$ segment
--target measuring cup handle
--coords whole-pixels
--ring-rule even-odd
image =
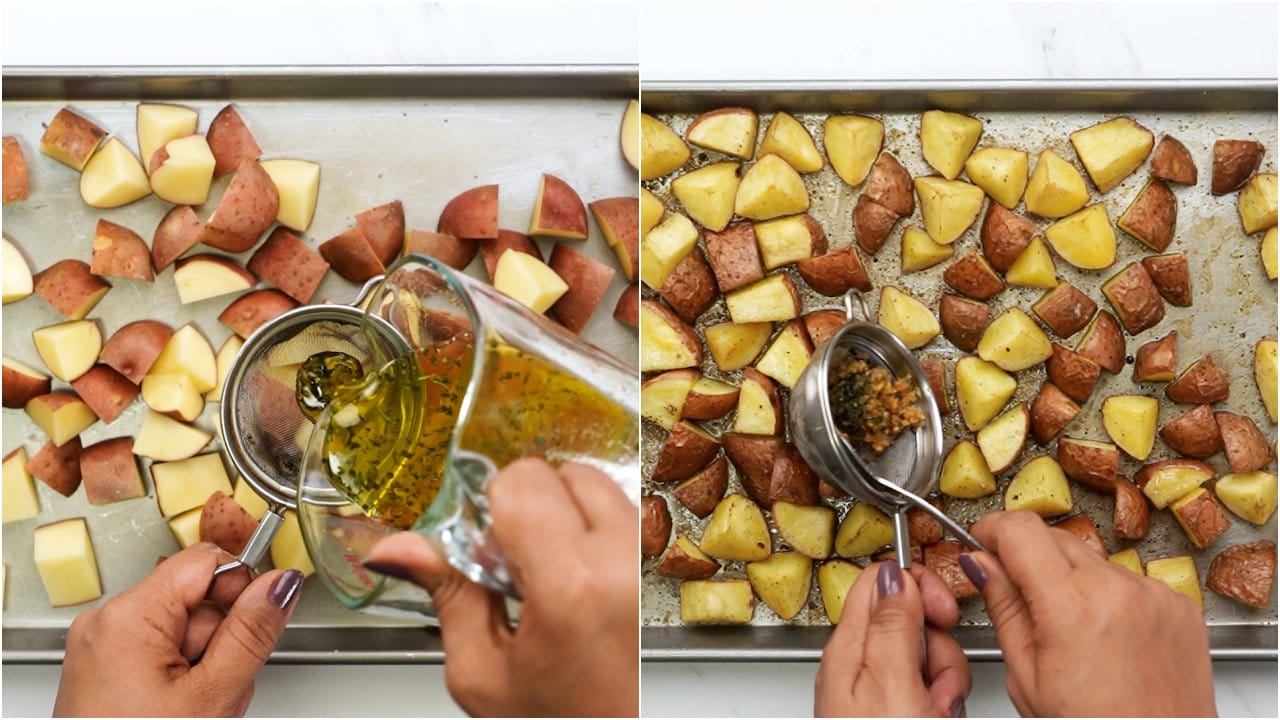
[[[240,567],[247,567],[252,573],[268,550],[273,539],[284,519],[281,508],[273,506],[265,513],[237,559],[221,565],[214,572],[215,576]]]

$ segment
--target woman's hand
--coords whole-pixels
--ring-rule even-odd
[[[436,607],[446,657],[444,678],[456,703],[473,716],[636,716],[638,712],[638,619],[639,545],[638,510],[610,478],[590,467],[568,463],[557,470],[539,459],[526,459],[510,464],[492,479],[488,492],[494,534],[523,602],[517,627],[510,626],[503,597],[471,582],[449,566],[420,534],[402,532],[379,543],[365,564],[375,571],[411,580],[429,591]]]
[[[937,575],[917,565],[906,574],[891,560],[865,569],[849,591],[839,622],[824,650],[815,688],[815,716],[867,717],[872,716],[927,717],[958,717],[964,714],[964,702],[971,685],[971,673],[963,651],[948,631],[961,618],[954,596]],[[922,629],[927,635],[927,658],[922,656]]]
[[[983,553],[960,556],[962,567],[982,593],[1004,655],[1009,693],[1016,708],[1025,716],[1215,716],[1216,712],[1207,634],[1202,612],[1192,600],[1153,580],[1106,561],[1068,532],[1048,527],[1036,514],[1024,511],[992,513],[979,520],[971,529],[999,558]]]
[[[129,591],[122,592],[97,609],[84,610],[74,621],[68,634],[60,684],[54,708],[55,716],[156,716],[171,717],[243,715],[253,696],[253,679],[271,653],[290,616],[303,576],[296,570],[268,572],[250,583],[245,572],[238,571],[214,577],[216,566],[233,558],[212,545],[201,543],[171,556]]]

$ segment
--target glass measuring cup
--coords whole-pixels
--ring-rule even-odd
[[[345,605],[421,614],[422,593],[367,571],[360,563],[375,543],[398,530],[412,529],[425,535],[453,566],[475,581],[514,597],[515,590],[490,532],[486,487],[493,474],[517,458],[537,454],[552,463],[577,462],[595,466],[617,482],[635,503],[639,495],[639,384],[635,370],[491,288],[424,256],[409,256],[395,263],[363,302],[370,315],[392,326],[411,349],[410,355],[391,349],[377,360],[387,378],[420,378],[396,403],[361,403],[340,398],[320,415],[303,456],[297,503],[300,528],[318,576]],[[389,429],[370,463],[345,462],[337,450],[350,450],[348,440],[369,438],[357,431],[368,422],[371,429]],[[373,410],[387,412],[391,419],[371,420]],[[358,446],[346,455],[352,458],[369,449]]]

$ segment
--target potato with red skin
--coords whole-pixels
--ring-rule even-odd
[[[379,260],[363,231],[357,227],[348,230],[326,241],[319,246],[319,252],[323,259],[342,277],[352,282],[361,283],[385,272],[385,267]]]
[[[1151,172],[1152,176],[1172,183],[1186,185],[1195,185],[1198,177],[1197,169],[1190,153],[1180,141],[1166,134],[1156,145],[1151,162]]]
[[[945,540],[922,547],[920,561],[942,579],[957,600],[963,600],[978,595],[979,591],[965,573],[959,564],[959,555],[968,550],[955,541]]]
[[[52,489],[65,497],[70,497],[80,486],[82,477],[79,459],[82,451],[81,441],[78,436],[72,438],[59,447],[49,441],[28,461],[27,469],[30,474],[43,482]]]
[[[915,199],[911,175],[891,153],[881,153],[874,164],[865,184],[862,195],[901,217],[911,215],[915,209]]]
[[[40,152],[79,172],[82,171],[107,134],[101,127],[70,109],[63,107],[48,124],[40,140]]]
[[[3,407],[12,408],[22,408],[33,398],[49,393],[51,389],[51,378],[31,367],[6,357],[2,362],[3,369],[0,384],[3,394]]]
[[[952,410],[951,402],[947,393],[946,374],[946,362],[938,358],[922,358],[920,363],[926,377],[940,414],[944,416]]]
[[[804,315],[801,319],[809,336],[815,351],[846,324],[847,320],[843,311],[832,309],[824,309],[810,312]]]
[[[943,294],[939,307],[939,323],[946,338],[962,351],[971,352],[975,350],[991,319],[991,308],[985,303],[949,294]]]
[[[103,423],[110,424],[129,405],[138,394],[140,388],[108,365],[98,364],[70,383],[73,389]]]
[[[1075,350],[1079,354],[1091,360],[1112,374],[1118,374],[1125,366],[1125,342],[1118,323],[1112,315],[1104,310],[1100,310],[1087,328]]]
[[[262,150],[233,105],[228,105],[221,109],[211,122],[206,137],[207,142],[215,160],[214,178],[219,178],[238,169],[245,160],[256,160],[262,155]]]
[[[536,236],[547,236],[581,240],[586,239],[588,232],[587,213],[586,208],[579,195],[567,182],[555,176],[544,173],[541,177],[540,185],[535,200],[534,213],[530,223],[529,234]]]
[[[976,300],[987,300],[1001,292],[1006,287],[1003,280],[977,251],[970,251],[949,266],[942,274],[943,281],[950,287],[963,295]]]
[[[174,332],[168,325],[154,320],[138,320],[123,326],[110,337],[102,348],[99,359],[126,378],[133,384],[138,385],[159,356]]]
[[[1222,411],[1215,413],[1215,419],[1221,433],[1224,451],[1232,472],[1239,473],[1258,470],[1266,466],[1272,460],[1272,446],[1250,417]]]
[[[405,222],[403,206],[400,200],[396,200],[360,212],[355,215],[356,226],[361,229],[374,253],[384,266],[391,263],[403,250],[405,239]]]
[[[1040,299],[1032,305],[1032,310],[1055,334],[1064,339],[1068,338],[1085,327],[1096,313],[1097,307],[1096,303],[1071,283],[1064,281],[1042,295]]]
[[[1229,396],[1229,381],[1225,373],[1215,364],[1212,354],[1206,354],[1186,369],[1172,382],[1165,387],[1167,397],[1174,402],[1196,404],[1212,404],[1226,400]]]
[[[1192,491],[1182,498],[1171,504],[1169,508],[1190,541],[1199,549],[1203,549],[1214,542],[1230,528],[1230,521],[1209,491],[1202,487]]]
[[[64,259],[35,274],[33,278],[33,291],[67,319],[72,320],[83,319],[110,289],[111,285],[92,273],[89,264],[73,259]]]
[[[669,542],[672,528],[672,522],[666,500],[661,497],[651,495],[641,499],[641,551],[644,556],[655,557],[662,554]]]
[[[487,273],[491,280],[494,276],[498,260],[505,251],[510,249],[527,254],[543,261],[542,253],[534,241],[528,236],[514,231],[499,229],[496,239],[487,239],[476,241],[468,241],[464,239],[459,239],[463,242],[473,242],[479,247]]]
[[[753,224],[749,222],[734,222],[719,232],[708,230],[703,233],[710,261],[720,292],[728,292],[764,278],[764,271]]]
[[[875,255],[887,240],[894,226],[902,218],[896,212],[870,199],[865,193],[856,201],[853,218],[855,238],[858,246],[870,255]]]
[[[1079,413],[1082,408],[1051,382],[1045,382],[1031,406],[1031,433],[1037,444],[1044,446],[1066,427]]]
[[[1147,271],[1161,297],[1170,304],[1180,307],[1190,307],[1192,303],[1192,293],[1189,270],[1185,253],[1175,253],[1144,258],[1141,263]]]
[[[782,443],[774,454],[773,463],[770,474],[768,492],[762,507],[769,508],[776,502],[783,501],[799,505],[816,505],[818,501],[818,477],[804,460],[795,446],[790,443]]]
[[[660,301],[642,299],[640,303],[641,313],[645,318],[642,322],[640,368],[641,372],[699,366],[703,358],[703,343],[694,329]]]
[[[1057,343],[1052,343],[1052,356],[1046,362],[1046,373],[1048,380],[1052,383],[1069,398],[1077,403],[1085,403],[1090,396],[1101,373],[1101,367],[1092,360]]]
[[[783,443],[779,437],[767,435],[751,435],[733,432],[722,434],[721,441],[729,461],[735,468],[738,478],[749,498],[764,507],[770,507],[769,491],[775,456]]]
[[[618,258],[627,281],[633,281],[638,274],[640,232],[639,227],[640,216],[639,199],[635,197],[619,197],[592,201],[588,206],[609,246],[613,249]]]
[[[634,328],[639,328],[640,291],[637,283],[633,283],[626,288],[619,297],[613,313],[615,319]]]
[[[209,542],[234,555],[240,555],[255,529],[257,524],[254,518],[230,496],[220,490],[214,492],[206,501],[201,512],[199,527],[200,542]]]
[[[3,136],[3,142],[2,189],[3,203],[24,201],[28,198],[29,190],[28,172],[24,154],[18,140],[12,136]]]
[[[1170,382],[1176,377],[1177,357],[1177,331],[1175,330],[1161,338],[1142,345],[1135,354],[1133,382]]]
[[[724,496],[728,486],[728,462],[724,456],[719,456],[697,473],[681,482],[671,490],[671,494],[697,517],[704,518],[710,515],[715,507]]]
[[[980,230],[981,250],[993,269],[1002,273],[1007,271],[1028,246],[1036,233],[1035,224],[1001,205],[999,202],[988,203],[988,208]]]
[[[1070,533],[1079,539],[1091,550],[1101,558],[1106,559],[1109,554],[1096,525],[1088,514],[1080,513],[1066,518],[1053,524],[1052,526]]]
[[[1277,557],[1277,547],[1275,541],[1261,540],[1255,542],[1228,547],[1211,561],[1205,585],[1219,594],[1255,608],[1266,608],[1275,580]]]
[[[1215,142],[1213,149],[1211,193],[1217,197],[1239,189],[1260,166],[1265,150],[1261,142],[1253,141],[1224,139]]]
[[[1139,263],[1131,263],[1102,285],[1102,292],[1115,310],[1120,321],[1128,332],[1135,335],[1157,324],[1164,318],[1165,312],[1159,291],[1152,278],[1143,265]]]
[[[460,239],[448,234],[431,231],[417,230],[410,230],[405,238],[403,251],[404,255],[418,254],[431,257],[456,270],[463,270],[469,265],[479,251],[479,245],[475,241]],[[492,262],[496,265],[496,256]]]
[[[941,541],[943,537],[943,528],[940,522],[926,511],[920,508],[911,508],[907,513],[907,524],[909,541],[911,545],[926,546]],[[929,500],[931,504],[937,506],[937,500]]]
[[[132,451],[133,438],[126,436],[102,441],[83,448],[79,456],[80,471],[87,501],[91,504],[98,505],[146,496],[146,490],[136,457]]]
[[[798,261],[796,267],[798,274],[814,291],[827,296],[835,296],[842,295],[852,288],[866,292],[872,290],[872,285],[856,249],[852,244],[819,256]]]
[[[660,483],[686,479],[710,463],[719,452],[720,446],[714,437],[701,428],[687,421],[681,421],[676,424],[668,434],[659,451],[651,475],[651,481]]]
[[[709,578],[715,575],[721,568],[720,562],[704,553],[685,536],[679,536],[666,550],[655,568],[657,575],[685,580],[693,580]]]
[[[574,333],[581,333],[607,291],[616,273],[614,269],[559,242],[553,249],[548,266],[568,284],[568,289],[547,312],[562,325]]]
[[[1201,459],[1210,457],[1223,450],[1223,439],[1212,409],[1208,404],[1201,404],[1165,424],[1159,431],[1160,438],[1172,449],[1182,455]]]
[[[329,270],[329,263],[287,228],[278,225],[252,256],[247,264],[247,269],[258,278],[275,286],[300,303],[308,303]]]
[[[151,261],[154,272],[161,272],[198,243],[203,231],[203,226],[195,212],[190,206],[181,205],[174,207],[167,212],[158,225],[153,236],[151,251]]]
[[[1150,528],[1150,510],[1147,501],[1140,488],[1124,477],[1116,476],[1113,486],[1114,498],[1113,528],[1117,539],[1130,540],[1140,540],[1146,537]]]
[[[1117,481],[1120,456],[1120,451],[1114,444],[1065,437],[1058,440],[1057,458],[1065,476],[1099,492],[1111,494]]]
[[[1163,252],[1173,240],[1177,216],[1177,200],[1168,187],[1160,179],[1151,179],[1117,221],[1117,226],[1156,252]]]
[[[233,302],[218,316],[218,320],[242,338],[246,339],[264,323],[287,311],[297,307],[297,303],[282,292],[272,289],[264,289],[246,293]]]
[[[498,238],[498,206],[499,194],[497,185],[486,185],[467,190],[451,199],[442,211],[437,224],[437,231],[463,239],[480,240]]]
[[[274,222],[279,208],[279,193],[272,179],[255,159],[249,158],[242,162],[220,200],[217,208],[206,222],[199,237],[199,241],[211,247],[233,253],[245,252],[256,244],[265,230]]]
[[[668,304],[685,322],[693,324],[701,314],[711,307],[719,297],[719,291],[712,268],[701,248],[695,246],[676,266],[658,291],[659,294]],[[564,302],[572,293],[574,284],[566,277],[571,289],[560,302]]]
[[[697,420],[713,420],[722,417],[736,407],[741,389],[731,384],[718,382],[708,378],[700,378],[692,387],[681,410],[681,414],[684,419]]]

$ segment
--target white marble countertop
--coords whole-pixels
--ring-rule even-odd
[[[644,79],[811,79],[1276,78],[1277,10],[1275,3],[1125,4],[1080,4],[911,3],[788,5],[715,4],[503,5],[392,3],[193,2],[189,4],[66,2],[4,2],[2,62],[6,65],[125,65],[603,63],[642,63]],[[461,713],[446,695],[439,666],[268,666],[259,678],[250,716],[453,715]],[[811,713],[814,664],[805,663],[665,663],[644,665],[645,715],[726,716],[803,716]],[[1276,663],[1215,663],[1218,708],[1223,715],[1277,717]],[[3,716],[48,715],[56,691],[58,668],[44,666],[3,667]],[[967,705],[970,717],[1015,715],[1004,693],[1002,664],[975,665],[975,690]],[[748,45],[743,28],[767,28],[767,34]],[[197,22],[204,42],[194,41],[184,18]],[[77,21],[48,21],[52,14]]]

